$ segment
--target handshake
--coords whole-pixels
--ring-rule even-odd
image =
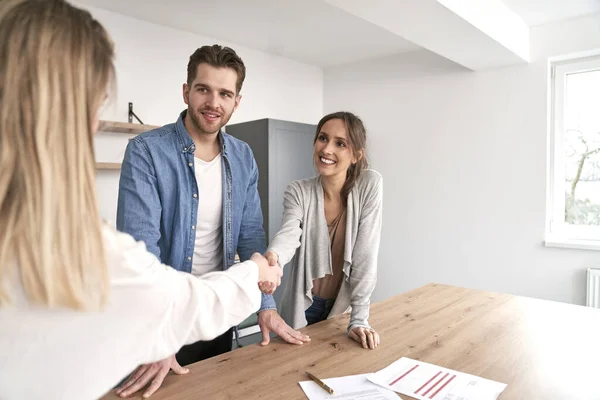
[[[251,256],[251,260],[257,264],[259,268],[259,272],[258,285],[260,290],[265,294],[273,294],[276,288],[280,285],[283,274],[282,268],[278,264],[278,256],[273,252],[267,251],[264,256],[259,253],[255,253]]]

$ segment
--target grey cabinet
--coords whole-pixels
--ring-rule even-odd
[[[259,171],[259,179],[258,188],[260,196],[266,236],[268,241],[274,236],[280,227],[283,210],[283,195],[288,184],[295,180],[309,178],[316,174],[313,158],[313,141],[316,129],[316,125],[305,124],[272,119],[262,119],[253,121],[229,125],[224,129],[227,133],[248,143],[253,151]],[[284,269],[284,279],[281,286],[277,289],[274,296],[279,307],[283,288],[290,270]]]

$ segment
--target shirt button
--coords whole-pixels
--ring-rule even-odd
[[[190,261],[191,261],[192,258],[191,257],[187,257],[187,260]]]
[[[197,194],[193,194],[193,197],[196,198],[199,196]]]
[[[193,166],[193,163],[192,164],[191,162],[187,164],[191,167]]]
[[[192,230],[195,230],[195,226],[192,226]]]

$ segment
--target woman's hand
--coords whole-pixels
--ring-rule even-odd
[[[278,264],[278,256],[275,252],[271,251],[267,251],[264,255],[264,256],[267,260],[271,266],[277,266]]]
[[[281,285],[281,280],[275,284],[264,282],[259,283],[259,287],[262,292],[266,294],[273,294],[277,286]],[[267,251],[264,255],[270,266],[276,268],[282,272],[278,264],[278,255],[271,251]]]
[[[274,266],[269,265],[269,263],[267,259],[258,253],[254,253],[251,258],[259,267],[259,279],[258,284],[259,288],[263,293],[268,294],[272,294],[275,290],[281,283],[281,279],[283,272],[278,265]]]
[[[380,342],[380,338],[378,333],[374,329],[370,328],[360,327],[355,327],[350,331],[348,336],[357,342],[362,344],[363,348],[368,349],[374,349],[378,346]]]

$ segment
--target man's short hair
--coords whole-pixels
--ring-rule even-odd
[[[197,69],[198,65],[205,63],[217,68],[229,68],[234,70],[237,75],[236,90],[238,95],[240,93],[245,77],[246,69],[242,60],[233,49],[215,44],[211,46],[206,45],[197,49],[190,57],[187,69],[187,84],[190,86],[196,77]]]

